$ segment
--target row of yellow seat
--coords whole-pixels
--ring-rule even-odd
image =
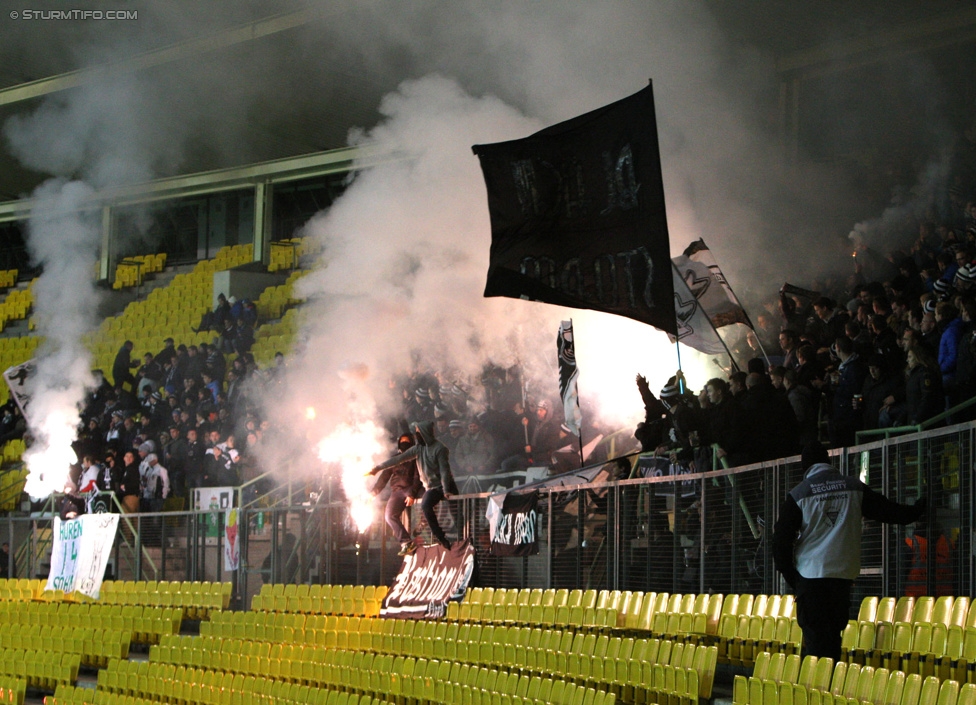
[[[964,627],[976,626],[976,609],[971,609],[972,602],[969,596],[922,596],[918,597],[906,595],[898,598],[870,596],[863,598],[856,622],[893,623],[903,622],[913,624],[922,622]]]
[[[52,690],[60,683],[70,684],[77,680],[81,659],[78,654],[37,651],[22,649],[5,649],[0,654],[0,677],[5,677],[25,680],[28,687]]]
[[[907,674],[903,671],[852,664],[842,661],[834,664],[831,659],[806,656],[801,663],[797,654],[791,656],[763,654],[759,657],[752,677],[735,676],[733,687],[733,705],[976,705],[976,684],[970,682],[961,687],[958,680],[942,679],[934,675]]]
[[[765,652],[776,652],[784,654],[799,654],[802,641],[802,631],[795,617],[754,616],[740,615],[733,620],[723,620],[717,642],[720,662],[734,665],[747,666],[751,665],[758,654]]]
[[[849,625],[842,638],[842,648],[846,660],[862,665],[904,670],[909,673],[931,674],[935,668],[946,669],[963,663],[963,672],[967,663],[970,668],[976,667],[976,627],[947,626],[941,623],[920,623],[912,624],[899,622],[892,625],[881,622],[874,631],[868,626],[873,623],[860,623],[856,630]]]
[[[601,683],[606,687],[629,683],[631,687],[658,682],[653,677],[667,672],[664,667],[682,671],[681,682],[693,682],[703,698],[711,695],[718,649],[666,640],[608,636],[524,627],[461,625],[454,623],[410,620],[338,618],[335,629],[277,626],[254,631],[241,638],[207,636],[193,637],[165,637],[151,649],[150,658],[200,667],[237,671],[247,662],[250,668],[261,668],[262,658],[318,662],[332,651],[397,655],[423,659],[503,668],[526,675],[556,674],[565,678]]]
[[[33,626],[56,626],[80,628],[104,629],[128,633],[131,643],[158,643],[160,637],[167,634],[179,634],[182,622],[182,609],[144,606],[125,606],[64,602],[59,603],[51,602],[0,602],[0,624],[23,628]]]
[[[41,598],[46,585],[46,581],[38,579],[14,578],[0,578],[0,601],[28,601]]]
[[[70,686],[59,686],[54,696],[47,696],[44,700],[45,705],[155,705],[160,702],[177,702],[175,695],[178,691],[181,695],[181,703],[206,703],[212,705],[281,705],[287,703],[297,703],[317,705],[380,705],[384,700],[334,691],[313,691],[307,688],[270,688],[274,694],[270,695],[245,689],[249,687],[262,687],[255,678],[255,683],[241,682],[241,688],[236,688],[237,683],[232,680],[230,686],[200,683],[186,680],[187,675],[183,674],[184,680],[179,682],[188,684],[178,688],[175,684],[169,689],[173,694],[173,700],[165,701],[165,695],[153,693],[147,698],[98,689]],[[154,685],[158,690],[167,690],[157,682],[153,683],[147,680],[146,686]]]
[[[387,586],[339,585],[301,585],[265,584],[259,593],[252,598],[251,610],[256,611],[371,616],[378,616],[382,601],[388,591]]]
[[[196,677],[224,683],[270,680],[279,691],[297,694],[300,702],[319,702],[323,691],[343,691],[355,697],[367,696],[389,702],[422,704],[427,703],[502,703],[502,696],[513,705],[544,703],[556,705],[613,705],[617,696],[613,692],[589,687],[562,678],[525,675],[489,667],[391,655],[329,650],[321,650],[322,661],[292,661],[285,658],[255,657],[247,663],[247,671],[220,672],[173,662],[173,684],[180,680],[180,667],[186,679],[194,672]],[[148,664],[118,663],[125,676],[113,674],[113,665],[99,677],[99,685],[111,690],[130,689],[133,684],[142,689],[142,678],[150,686],[154,666],[157,674],[166,673],[164,664],[154,661]],[[162,679],[163,697],[167,697],[165,675],[156,675],[157,684]],[[178,695],[169,695],[170,699],[180,700]]]
[[[842,649],[846,660],[876,667],[898,668],[910,672],[919,672],[920,664],[976,657],[976,609],[972,609],[969,596],[925,596],[879,597],[869,596],[862,600],[857,619],[849,622],[842,635]]]
[[[12,269],[8,270],[0,270],[0,287],[6,288],[11,287],[16,285],[19,272],[17,269]]]
[[[228,582],[186,581],[182,582],[176,581],[105,581],[102,586],[100,594],[100,601],[105,604],[116,605],[138,605],[182,608],[185,618],[205,620],[209,618],[212,613],[229,608],[232,592],[232,583]]]
[[[26,679],[4,676],[0,678],[0,702],[15,705],[23,705],[26,695],[27,683]]]
[[[8,321],[26,319],[31,310],[33,305],[33,295],[32,288],[36,279],[30,282],[27,288],[21,289],[12,289],[0,303],[0,330],[3,330]]]
[[[25,649],[40,652],[71,653],[80,655],[82,665],[91,666],[106,665],[110,658],[128,658],[131,634],[127,631],[68,626],[44,626],[35,624],[19,630],[8,629],[0,631],[0,649]]]
[[[146,274],[162,272],[165,266],[167,257],[166,253],[157,253],[127,257],[116,266],[115,276],[112,288],[117,290],[128,287],[141,285]]]
[[[462,602],[448,604],[448,619],[470,622],[495,622],[540,625],[570,625],[613,628],[637,632],[649,632],[655,636],[699,641],[700,637],[718,636],[720,623],[724,622],[733,636],[740,616],[777,617],[795,615],[793,595],[681,594],[613,590],[515,589],[474,588],[469,590]]]

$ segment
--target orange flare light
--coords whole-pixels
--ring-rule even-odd
[[[338,466],[341,476],[342,487],[350,506],[350,515],[361,533],[370,527],[375,517],[375,501],[369,488],[373,482],[366,475],[374,464],[374,458],[380,457],[387,451],[383,442],[384,432],[370,420],[356,425],[342,424],[336,427],[330,435],[320,441],[318,445],[318,457],[322,462]]]

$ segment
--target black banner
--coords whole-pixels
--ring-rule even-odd
[[[469,541],[456,542],[449,552],[438,544],[418,548],[415,553],[405,557],[402,567],[384,601],[380,613],[380,617],[424,619],[440,619],[446,615],[446,608],[449,601],[462,599],[470,582],[474,567],[475,551]]]
[[[683,497],[695,496],[699,489],[699,482],[695,480],[681,480],[679,476],[695,474],[686,463],[672,463],[668,457],[649,455],[642,455],[638,457],[637,470],[641,477],[658,477],[665,476],[675,478],[675,482],[655,485],[655,493],[659,495],[667,495],[676,494],[675,490],[677,487],[677,494]]]
[[[629,97],[518,140],[473,146],[485,176],[492,231],[490,262],[484,295],[523,298],[564,306],[602,311],[632,318],[676,335],[669,242],[652,88],[648,87]]]
[[[489,518],[491,529],[491,544],[490,551],[492,555],[502,557],[535,555],[539,552],[537,531],[538,521],[537,507],[538,501],[538,493],[533,491],[528,493],[520,493],[512,492],[505,495],[500,508],[496,502],[497,497],[489,500]]]

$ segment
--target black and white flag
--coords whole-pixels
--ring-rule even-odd
[[[538,493],[533,491],[526,493],[510,492],[502,496],[497,495],[489,499],[488,510],[489,530],[491,542],[491,554],[497,556],[527,556],[537,554],[539,550],[537,533],[538,519],[537,511]]]
[[[564,409],[565,425],[579,438],[582,420],[579,401],[577,380],[579,376],[579,371],[576,363],[574,339],[572,320],[561,322],[557,340],[557,346],[559,370],[559,383],[560,393]]]

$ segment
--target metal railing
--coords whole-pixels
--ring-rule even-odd
[[[442,503],[441,522],[448,534],[470,540],[478,555],[475,584],[503,587],[559,587],[681,592],[732,592],[779,593],[788,589],[774,569],[770,539],[783,497],[804,476],[799,457],[704,473],[630,477],[636,457],[604,463],[595,481],[571,487],[538,487],[538,554],[526,557],[504,558],[491,555],[487,519],[488,493],[466,494]],[[351,520],[337,481],[326,478],[313,498],[302,483],[281,482],[262,502],[247,498],[247,484],[238,489],[240,564],[234,571],[224,568],[225,514],[217,510],[124,515],[114,553],[113,577],[124,579],[193,580],[234,580],[235,604],[246,607],[263,582],[390,584],[402,563],[382,517],[383,500],[376,500],[376,521],[361,534]],[[909,571],[920,594],[974,594],[974,447],[976,424],[965,423],[872,442],[832,452],[832,464],[846,474],[859,476],[869,487],[903,503],[925,497],[928,521],[905,527],[866,522],[863,536],[861,576],[855,588],[863,594],[901,595],[910,587]],[[7,517],[0,534],[30,546],[17,562],[17,577],[40,577],[36,558],[51,517]],[[917,536],[949,548],[945,552],[929,551],[924,567],[914,563],[906,545]],[[416,505],[410,512],[413,527],[425,534]]]

